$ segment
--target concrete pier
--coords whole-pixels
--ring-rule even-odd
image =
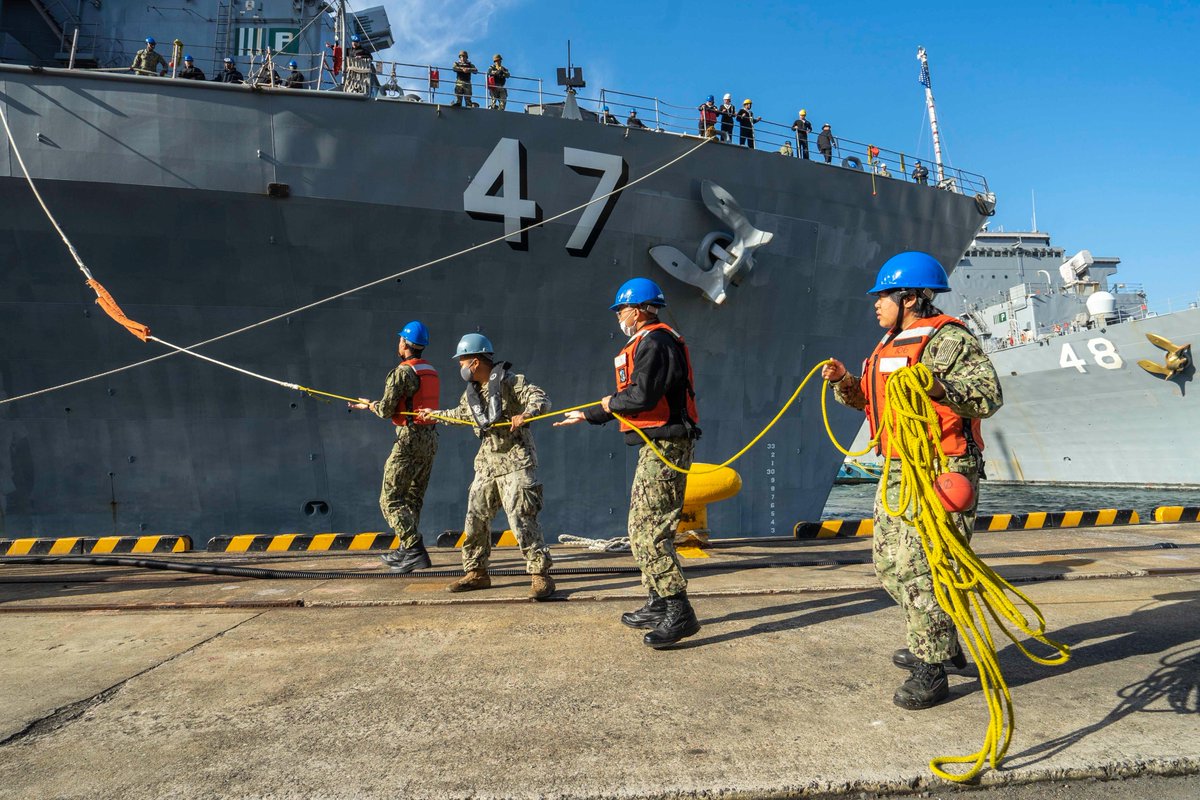
[[[525,577],[497,577],[490,591],[450,596],[443,578],[258,580],[97,566],[0,564],[0,798],[283,797],[786,797],[952,789],[929,773],[929,757],[976,751],[987,719],[974,666],[951,678],[952,699],[934,709],[908,713],[890,702],[905,673],[891,665],[890,652],[904,644],[900,615],[872,577],[868,538],[806,542],[730,541],[686,562],[702,631],[673,650],[651,651],[617,617],[643,600],[635,574],[563,575],[556,602],[529,603]],[[1000,659],[1016,705],[1016,734],[1006,762],[982,776],[981,785],[1200,773],[1200,627],[1200,524],[976,534],[976,549],[1040,605],[1054,637],[1072,645],[1071,662],[1058,668],[1035,666],[1004,639]],[[375,555],[194,556],[172,558],[288,569],[382,571]],[[633,565],[630,556],[555,548],[556,567]],[[517,550],[496,550],[493,567],[520,567]],[[434,568],[457,568],[457,552],[437,551]]]

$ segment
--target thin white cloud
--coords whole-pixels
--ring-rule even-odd
[[[442,0],[385,0],[381,3],[386,9],[395,43],[386,53],[387,58],[409,63],[422,64],[449,65],[454,61],[459,50],[467,48],[487,35],[492,18],[498,13],[519,4],[522,0],[468,0],[448,4]],[[368,0],[358,0],[364,7],[375,4]]]

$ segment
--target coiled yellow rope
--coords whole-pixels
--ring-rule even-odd
[[[1069,647],[1047,638],[1045,618],[1034,603],[991,569],[975,553],[934,490],[934,478],[947,468],[947,458],[941,448],[941,431],[937,414],[928,394],[933,385],[933,375],[926,366],[919,364],[896,371],[887,381],[881,430],[886,430],[890,451],[895,452],[902,471],[897,508],[889,506],[886,491],[882,493],[883,508],[890,516],[900,518],[918,531],[932,574],[935,596],[941,608],[951,617],[977,668],[990,719],[980,750],[970,755],[942,756],[931,759],[930,768],[935,775],[953,782],[967,782],[978,776],[986,761],[995,769],[1007,751],[1015,725],[1011,696],[998,662],[989,618],[1030,660],[1043,665],[1061,665],[1069,659]],[[1048,646],[1057,653],[1047,658],[1036,655],[1015,637],[1015,630]],[[949,764],[971,764],[965,773],[952,773],[943,768]],[[882,481],[886,480],[894,456],[887,453]]]

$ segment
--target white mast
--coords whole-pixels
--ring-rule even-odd
[[[943,184],[944,178],[943,163],[940,138],[937,122],[934,100],[931,85],[928,63],[925,47],[918,46],[917,57],[921,65],[919,80],[925,88],[926,99],[931,128],[937,174],[937,180],[939,185]]]

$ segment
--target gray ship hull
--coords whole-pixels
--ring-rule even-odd
[[[1037,483],[1083,483],[1200,487],[1200,463],[1194,458],[1200,443],[1200,404],[1194,366],[1170,380],[1149,373],[1136,364],[1139,358],[1162,364],[1165,353],[1148,342],[1146,334],[1156,334],[1178,344],[1200,345],[1200,310],[1190,310],[1091,329],[994,352],[991,357],[1001,377],[1006,404],[985,426],[987,476],[992,480]]]
[[[129,314],[176,344],[196,342],[497,236],[504,224],[465,213],[463,192],[501,139],[516,138],[525,150],[526,196],[548,217],[591,198],[597,179],[564,166],[564,146],[622,157],[633,180],[685,151],[698,140],[545,118],[321,95],[0,67],[0,91],[18,143],[47,201],[87,263]],[[970,197],[898,182],[882,182],[875,197],[865,173],[712,144],[620,196],[584,257],[567,251],[579,214],[532,231],[523,250],[498,244],[207,347],[205,353],[281,379],[342,394],[377,397],[394,360],[395,331],[410,318],[421,318],[434,332],[427,356],[444,370],[443,406],[458,400],[454,344],[463,332],[480,330],[559,407],[595,400],[612,390],[611,358],[624,342],[607,307],[617,284],[634,275],[651,276],[668,292],[670,316],[692,346],[703,431],[697,457],[714,462],[734,452],[765,424],[811,365],[831,354],[867,351],[877,338],[863,295],[882,259],[902,249],[925,249],[949,265],[956,262],[983,220]],[[151,532],[190,534],[201,544],[214,534],[380,530],[377,485],[391,439],[391,424],[180,356],[0,408],[0,534],[8,536]],[[8,397],[116,367],[163,352],[138,341],[105,317],[24,182],[6,141],[0,141],[0,257],[1,395]],[[783,534],[795,520],[819,516],[840,457],[825,438],[816,388],[737,466],[746,484],[739,495],[710,509],[711,526],[722,533]],[[612,536],[623,531],[634,452],[613,429],[553,429],[542,422],[536,433],[546,497],[545,532]],[[722,224],[703,207],[698,187],[706,179],[721,184],[774,240],[721,307],[657,269],[648,248],[666,243],[688,253]],[[466,429],[445,429],[421,523],[426,535],[461,526],[476,441]],[[834,431],[848,439],[859,421],[840,414]],[[267,196],[268,184],[286,184],[287,198]]]

